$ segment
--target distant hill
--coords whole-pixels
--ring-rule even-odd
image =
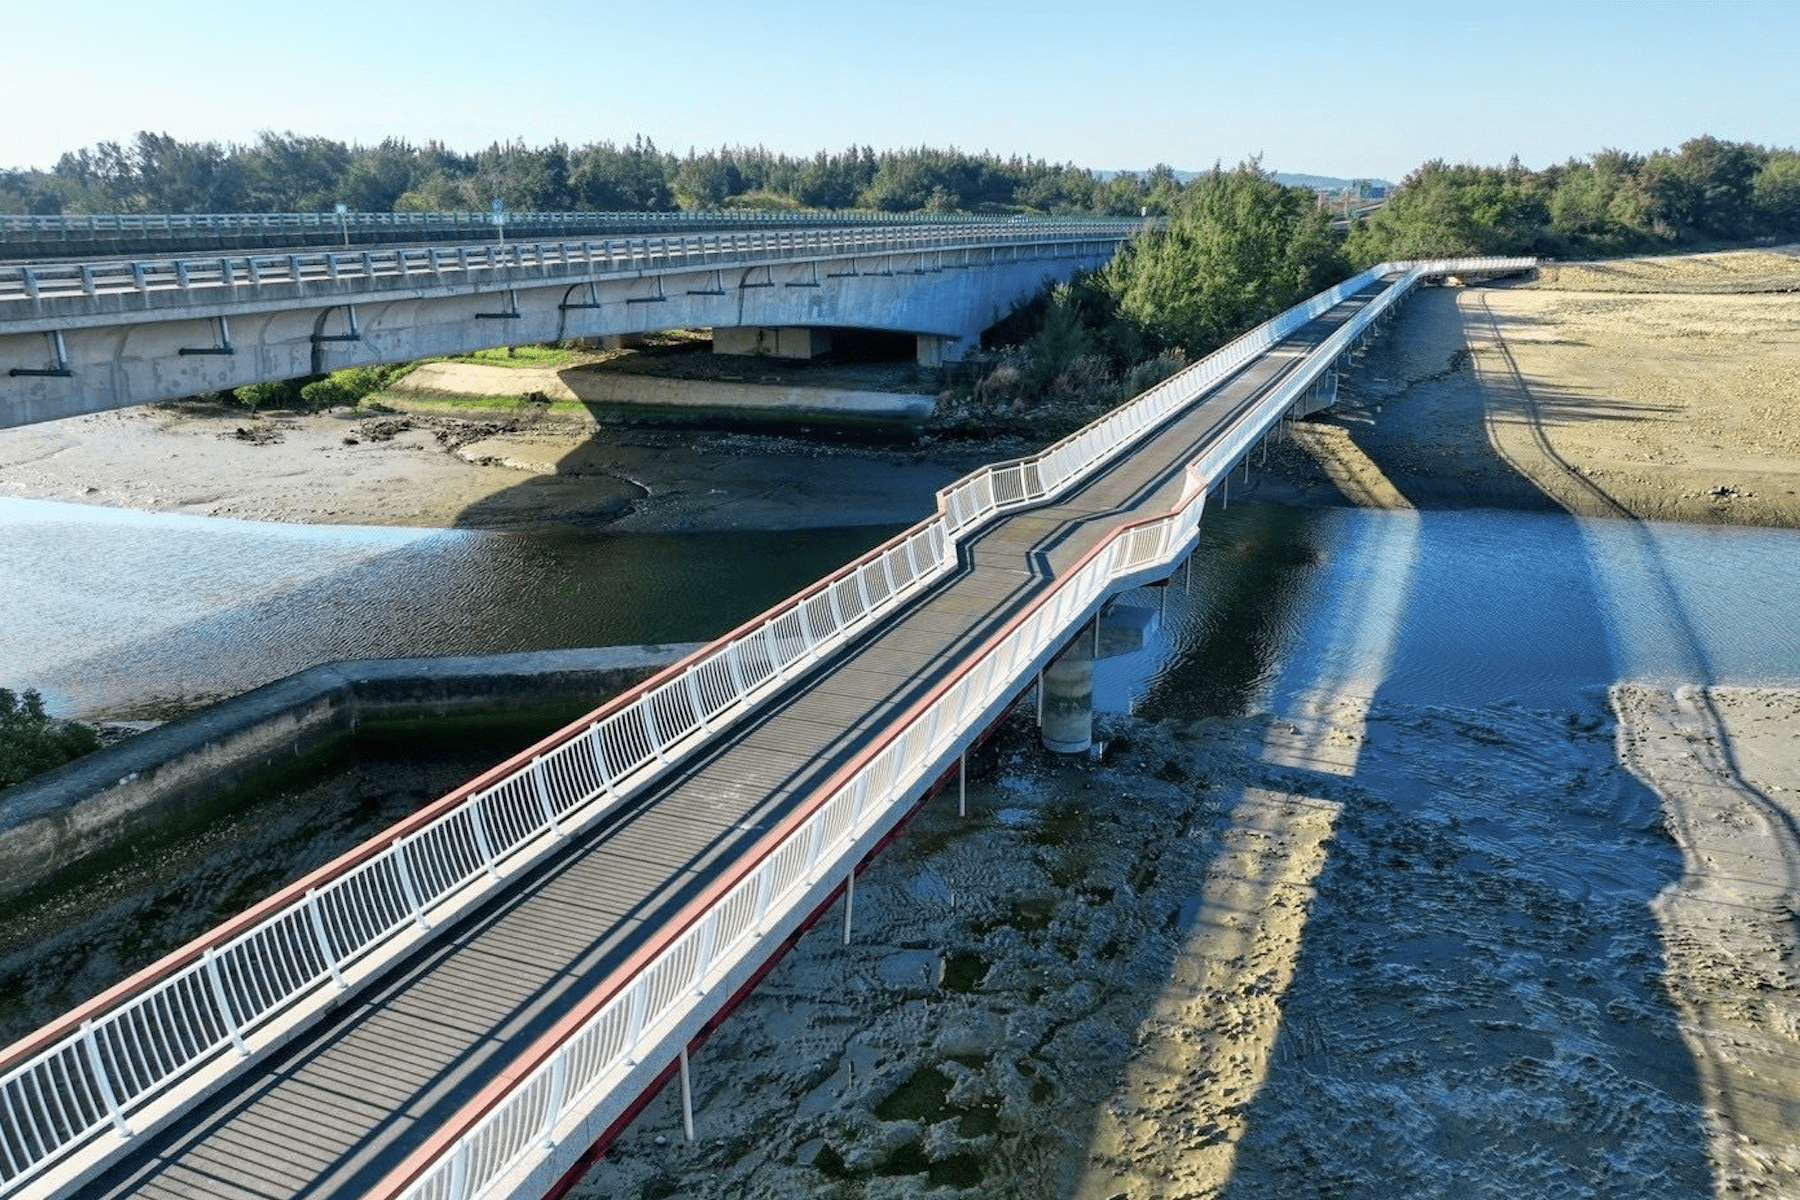
[[[1358,181],[1353,179],[1296,173],[1275,172],[1273,178],[1286,186],[1336,190],[1348,187]],[[1392,182],[1378,178],[1370,178],[1365,181],[1377,186],[1392,188]]]
[[[1274,172],[1272,178],[1286,186],[1336,190],[1348,187],[1357,181],[1353,179],[1301,173]],[[1204,172],[1176,170],[1172,173],[1184,185]],[[1092,173],[1104,181],[1124,172],[1114,170],[1097,170]],[[1392,189],[1392,182],[1379,178],[1369,178],[1367,182]]]

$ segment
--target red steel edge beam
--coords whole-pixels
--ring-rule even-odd
[[[653,941],[640,947],[591,992],[514,1061],[369,1192],[363,1200],[393,1200],[549,1058],[591,1018],[721,899],[777,849],[788,836],[918,720],[919,716],[960,681],[986,653],[1010,635],[1056,595],[1055,586],[1029,604],[924,697],[878,739],[815,791],[811,800],[785,818],[657,932]],[[1186,469],[1190,483],[1202,483],[1171,510],[1120,524],[1072,565],[1061,578],[1071,578],[1112,543],[1138,527],[1165,520],[1196,502],[1204,503],[1207,492],[1192,464]]]

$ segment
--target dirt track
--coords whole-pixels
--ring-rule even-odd
[[[1308,454],[1280,454],[1281,477],[1267,480],[1267,498],[1418,508],[1472,506],[1558,508],[1585,515],[1800,528],[1800,424],[1791,414],[1800,386],[1800,258],[1769,254],[1724,254],[1552,269],[1536,284],[1423,290],[1347,376],[1342,407],[1297,429]],[[1733,294],[1720,289],[1779,284],[1791,291]]]

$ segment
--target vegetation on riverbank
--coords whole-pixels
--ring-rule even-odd
[[[1071,431],[1117,403],[1148,388],[1243,332],[1350,274],[1331,236],[1328,215],[1314,206],[1310,190],[1282,186],[1252,160],[1227,171],[1216,167],[1179,191],[1170,221],[1135,238],[1103,269],[1045,289],[992,330],[987,366],[968,386],[947,392],[940,404],[940,424],[949,432],[985,432],[1012,427],[1058,433]]]
[[[274,381],[248,385],[215,395],[216,400],[238,404],[254,412],[262,408],[301,408],[313,410],[358,406],[425,362],[441,359],[422,359],[404,363],[342,369],[323,376]],[[517,368],[562,366],[576,361],[574,351],[560,346],[527,345],[487,349],[452,357],[450,361],[476,362],[488,365]]]
[[[53,718],[46,712],[39,692],[29,688],[19,694],[0,686],[0,789],[11,787],[99,748],[100,740],[95,730],[85,724]]]
[[[1648,156],[1612,150],[1541,171],[1430,162],[1408,176],[1383,209],[1354,223],[1340,244],[1305,189],[1284,188],[1253,163],[1197,177],[1172,198],[1170,221],[1137,237],[1108,268],[1069,284],[1047,289],[994,331],[999,347],[990,368],[965,391],[946,397],[951,420],[956,426],[1033,425],[1049,414],[1058,433],[1083,421],[1283,309],[1365,267],[1386,260],[1471,255],[1607,256],[1800,239],[1800,153],[1702,137]]]
[[[265,131],[253,146],[184,141],[144,130],[128,143],[106,142],[64,154],[51,171],[0,170],[0,209],[36,213],[141,212],[328,212],[340,202],[353,211],[485,211],[496,197],[512,211],[666,211],[705,209],[789,210],[802,208],[1132,216],[1165,212],[1182,184],[1166,164],[1144,172],[1101,173],[1039,159],[918,147],[878,151],[866,146],[796,158],[759,147],[727,147],[679,156],[661,151],[649,140],[527,147],[523,142],[496,143],[474,154],[457,153],[434,141],[418,146],[392,137],[375,146],[350,145],[328,138]]]

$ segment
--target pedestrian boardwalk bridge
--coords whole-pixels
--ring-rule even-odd
[[[790,938],[840,898],[849,937],[856,871],[1115,593],[1166,578],[1195,547],[1203,506],[1280,422],[1326,402],[1336,366],[1418,280],[1451,272],[1523,270],[1530,259],[1381,265],[1292,310],[1034,457],[984,468],[943,491],[933,517],[28,1038],[0,1055],[0,1194],[39,1197],[384,1197],[441,1200],[546,1194],[674,1073],[687,1097],[690,1049]]]

